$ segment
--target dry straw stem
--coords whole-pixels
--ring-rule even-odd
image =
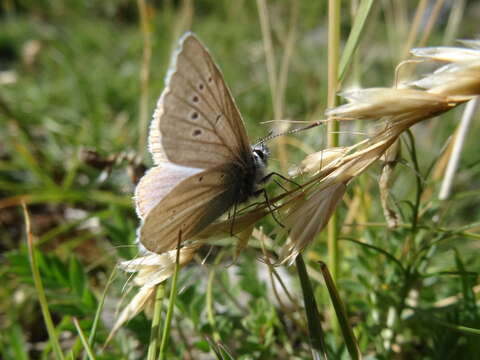
[[[145,0],[137,0],[137,5],[139,10],[141,25],[141,29],[143,40],[143,52],[142,63],[140,71],[140,89],[141,89],[139,105],[139,127],[140,131],[139,152],[142,153],[146,147],[147,134],[146,133],[148,117],[149,76],[150,74],[150,68],[152,43],[151,38],[151,31],[147,7]]]
[[[273,109],[274,119],[283,119],[286,88],[290,65],[294,50],[296,35],[296,28],[298,20],[299,9],[298,2],[291,2],[290,14],[290,19],[285,42],[283,55],[281,61],[280,71],[278,72],[273,44],[270,20],[267,5],[265,0],[257,0],[257,4],[264,48],[266,64]],[[286,148],[285,137],[279,137],[276,146],[281,169],[285,169],[288,163]],[[281,133],[287,130],[288,123],[277,123],[277,132]]]
[[[388,228],[394,228],[398,226],[400,220],[398,214],[390,207],[389,202],[390,197],[389,194],[390,185],[392,181],[392,175],[394,170],[397,163],[398,154],[400,145],[400,141],[396,141],[386,152],[382,159],[383,160],[383,164],[379,181],[380,197],[385,219],[386,219]]]

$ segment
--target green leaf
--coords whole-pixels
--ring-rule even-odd
[[[73,290],[78,298],[82,298],[86,289],[86,276],[84,271],[82,265],[76,257],[77,256],[71,255],[69,261],[69,270],[68,272],[70,285]]]
[[[208,342],[205,340],[201,340],[196,342],[195,341],[194,345],[197,349],[201,350],[201,351],[206,353],[210,351],[210,347]]]
[[[356,49],[361,39],[361,36],[365,27],[367,18],[371,11],[374,0],[363,0],[358,7],[355,15],[355,19],[347,41],[340,60],[338,78],[341,83],[345,75],[349,65],[353,58]]]
[[[24,338],[21,327],[17,324],[13,324],[13,326],[7,331],[4,332],[8,336],[10,348],[13,355],[13,359],[24,360],[30,359],[29,358],[27,350],[27,345]]]

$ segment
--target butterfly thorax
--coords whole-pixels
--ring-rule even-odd
[[[251,161],[249,161],[245,169],[236,172],[236,176],[242,176],[242,179],[237,179],[237,185],[238,183],[236,202],[238,203],[242,203],[257,195],[261,184],[264,182],[265,175],[265,171],[269,154],[269,150],[262,142],[261,144],[252,146],[252,150],[250,156]]]

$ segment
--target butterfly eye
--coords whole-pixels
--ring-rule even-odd
[[[264,160],[265,156],[266,155],[262,152],[264,151],[258,150],[254,150],[255,154],[262,160]]]

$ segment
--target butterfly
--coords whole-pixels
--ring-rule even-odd
[[[242,117],[218,67],[207,50],[193,33],[188,32],[180,39],[178,49],[174,54],[165,81],[165,87],[158,101],[149,130],[149,149],[155,165],[142,177],[135,190],[136,210],[142,222],[137,235],[142,245],[151,252],[160,253],[176,248],[180,230],[184,241],[192,238],[224,213],[242,203],[264,191],[260,186],[266,179],[265,173],[269,151],[263,141],[251,147]]]

